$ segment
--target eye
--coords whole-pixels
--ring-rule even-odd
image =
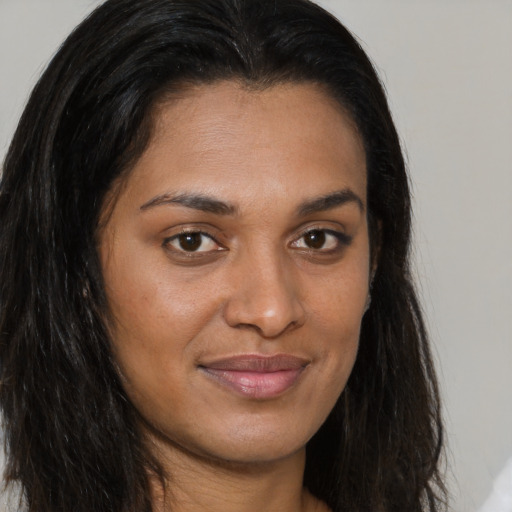
[[[324,229],[312,229],[302,234],[302,236],[292,243],[292,247],[300,249],[329,252],[334,251],[350,243],[350,237],[349,237],[343,233]]]
[[[202,253],[222,250],[222,247],[208,234],[201,232],[184,232],[165,239],[164,245],[171,248],[176,251],[186,253]]]

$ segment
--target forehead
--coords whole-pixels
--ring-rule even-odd
[[[259,192],[269,197],[307,196],[310,188],[316,188],[311,193],[329,193],[332,189],[351,188],[366,200],[366,165],[363,143],[351,119],[339,104],[318,85],[312,83],[275,85],[265,89],[253,89],[231,80],[208,85],[191,86],[159,103],[153,114],[153,130],[148,146],[134,167],[128,181],[136,200],[144,202],[154,195],[176,190],[190,189],[230,196],[233,201],[249,199]]]

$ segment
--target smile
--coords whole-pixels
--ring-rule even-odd
[[[303,371],[308,365],[310,361],[291,355],[262,356],[256,355],[243,355],[215,361],[199,365],[199,369],[206,375],[225,387],[245,397],[262,400],[277,397],[292,387],[298,380]]]

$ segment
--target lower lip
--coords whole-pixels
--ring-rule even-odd
[[[255,399],[268,399],[276,397],[282,394],[293,386],[299,378],[304,368],[275,371],[276,372],[262,372],[240,371],[213,369],[206,367],[201,367],[205,374],[227,388],[232,390],[241,395]]]

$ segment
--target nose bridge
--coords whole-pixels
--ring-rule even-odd
[[[239,257],[234,269],[233,284],[231,294],[226,303],[225,312],[226,321],[233,327],[252,327],[265,337],[274,337],[291,328],[301,325],[304,320],[304,310],[298,291],[298,286],[291,263],[286,261],[286,257],[277,250],[267,248],[263,250],[248,250]]]

